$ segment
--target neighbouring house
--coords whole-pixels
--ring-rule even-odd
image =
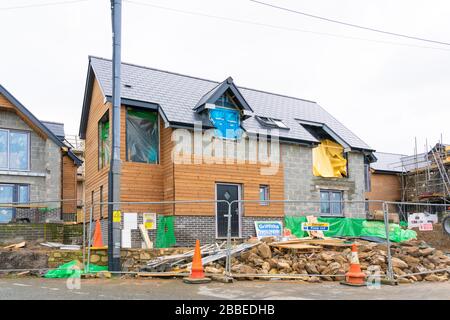
[[[77,169],[81,164],[81,160],[77,158],[66,144],[63,124],[57,123],[40,121],[8,91],[0,84],[0,204],[10,204],[10,206],[0,206],[0,223],[21,222],[42,222],[68,220],[73,220],[77,208],[76,195],[76,175]],[[72,200],[69,202],[57,202],[62,199]]]
[[[375,201],[383,201],[400,202],[402,199],[402,175],[404,171],[401,160],[406,155],[392,153],[376,152],[374,154],[377,159],[377,161],[370,164],[370,172],[367,173],[369,177],[366,195],[366,199],[372,201],[368,203],[368,212],[373,213],[377,210],[382,210],[382,204]],[[398,213],[398,206],[389,206],[389,211]]]
[[[232,78],[217,82],[146,67],[123,63],[121,90],[121,201],[149,202],[191,200],[254,200],[232,207],[232,236],[237,239],[255,235],[254,222],[261,220],[281,220],[285,215],[308,214],[338,217],[351,216],[365,217],[365,167],[374,160],[373,150],[364,142],[315,102],[237,86]],[[90,56],[79,136],[85,140],[85,203],[105,203],[108,199],[108,175],[111,149],[112,89],[112,65],[110,60]],[[226,237],[227,207],[219,203],[196,203],[198,204],[122,205],[121,213],[155,213],[160,217],[175,216],[174,230],[178,244],[192,243],[197,237],[203,242]],[[93,219],[99,219],[106,230],[107,205],[93,205]],[[310,201],[306,203],[265,202],[285,199]],[[140,231],[132,230],[133,245],[140,246],[140,241],[133,236]],[[150,230],[150,237],[154,239],[156,231]],[[360,201],[355,205],[344,201]]]

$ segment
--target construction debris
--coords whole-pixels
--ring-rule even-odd
[[[20,243],[9,245],[2,248],[4,249],[15,249],[24,248],[26,246],[26,242],[20,242]]]
[[[81,246],[77,245],[67,245],[60,243],[51,242],[47,242],[45,243],[40,243],[40,245],[51,248],[59,249],[64,250],[80,250],[81,248]]]
[[[280,279],[296,279],[310,282],[333,281],[343,281],[350,267],[351,257],[351,243],[347,240],[334,238],[314,239],[310,238],[294,239],[278,242],[273,239],[266,238],[259,241],[251,241],[235,246],[231,250],[231,275],[237,279],[273,278]],[[450,273],[450,258],[441,251],[428,246],[425,242],[413,240],[404,243],[396,244],[391,248],[393,269],[396,276],[404,282],[427,281],[445,281],[449,279]],[[388,265],[386,244],[358,240],[359,259],[362,272],[367,276],[377,276],[381,279],[386,277]],[[154,271],[165,271],[169,275],[173,277],[178,273],[188,272],[192,261],[193,251],[182,254],[160,257],[149,262],[141,271],[153,271],[141,275],[158,276]],[[225,269],[227,250],[224,243],[202,246],[204,272],[208,275],[222,276],[226,274]]]

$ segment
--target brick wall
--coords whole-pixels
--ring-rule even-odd
[[[0,243],[6,244],[9,243],[15,243],[21,241],[29,241],[44,242],[48,241],[53,242],[58,242],[68,244],[81,244],[82,240],[82,225],[65,225],[58,223],[23,223],[19,224],[0,224]]]
[[[175,216],[174,231],[177,242],[176,245],[178,247],[191,246],[195,245],[196,239],[200,240],[201,244],[205,244],[224,241],[226,239],[217,239],[216,236],[215,216]],[[256,221],[271,221],[269,220],[283,221],[283,218],[279,217],[247,217],[243,216],[241,226],[243,240],[256,235],[254,223]],[[139,229],[131,231],[131,238],[132,248],[142,248],[142,244],[143,240]],[[106,219],[101,220],[102,237],[104,245],[107,245],[108,236],[107,231],[108,223]],[[155,244],[156,242],[156,229],[154,230],[147,230],[151,241]],[[143,224],[143,218],[142,214],[138,214],[138,224]],[[92,228],[92,233],[93,235],[95,225],[93,223]]]

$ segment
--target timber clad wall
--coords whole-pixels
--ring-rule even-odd
[[[0,96],[0,107],[9,108],[14,108],[14,107],[10,102],[10,101],[5,98],[1,93]]]
[[[283,182],[284,178],[282,165],[281,164],[276,175],[265,176],[260,174],[260,169],[264,166],[260,164],[247,164],[200,164],[196,165],[192,164],[179,164],[175,165],[175,192],[177,200],[186,200],[190,199],[211,200],[215,199],[216,183],[234,183],[242,185],[242,198],[248,200],[259,200],[259,185],[269,185],[270,200],[282,200],[284,197],[284,189]],[[266,206],[263,206],[258,203],[247,203],[243,205],[243,214],[246,216],[284,216],[283,204],[272,203]],[[176,213],[184,215],[215,215],[215,204],[198,204],[196,205],[176,205]]]
[[[85,150],[85,199],[87,206],[86,212],[88,213],[92,199],[91,195],[94,190],[94,202],[99,202],[100,198],[99,191],[101,185],[106,192],[106,196],[102,199],[107,202],[108,176],[109,165],[99,170],[98,163],[98,122],[110,108],[110,103],[104,103],[104,97],[98,84],[97,81],[94,81],[89,116],[86,133]],[[100,215],[100,207],[96,205],[93,218],[98,219]]]
[[[398,201],[401,201],[401,180],[398,174],[390,174],[378,173],[374,172],[376,173],[371,173],[371,192],[366,192],[366,198],[370,200]],[[369,206],[370,211],[376,210],[380,210],[380,205],[372,202]],[[397,208],[391,208],[390,206],[390,211],[395,210],[393,211],[397,212]]]
[[[63,165],[62,184],[62,199],[68,200],[77,199],[77,167],[72,159],[71,160],[66,154],[63,158],[62,167]],[[71,214],[77,212],[77,201],[72,201],[68,202],[63,202],[63,213]]]
[[[152,164],[126,162],[126,106],[121,106],[121,157],[122,161],[121,188],[121,202],[142,201],[146,202],[157,201],[190,200],[215,200],[215,184],[220,182],[225,183],[236,183],[242,185],[242,197],[246,199],[259,200],[259,185],[269,185],[271,200],[283,199],[284,190],[283,183],[283,167],[280,163],[278,171],[275,175],[266,176],[262,175],[260,169],[268,165],[254,164],[174,164],[172,160],[173,145],[171,128],[165,128],[163,121],[160,117],[160,164]],[[107,201],[108,179],[109,166],[98,170],[98,122],[109,109],[111,122],[112,120],[110,103],[104,103],[104,97],[97,81],[94,81],[90,111],[86,134],[86,148],[85,152],[86,170],[86,202],[90,204],[94,190],[94,202],[100,202],[99,187],[103,186],[103,201]],[[155,212],[159,214],[194,215],[215,215],[215,204],[180,205],[128,205],[121,208],[123,212]],[[262,206],[258,203],[244,204],[243,210],[244,216],[283,216],[283,204],[271,204],[267,206]],[[94,211],[94,218],[98,219],[100,215],[100,209],[98,205]],[[103,209],[103,217],[107,217],[107,208]]]

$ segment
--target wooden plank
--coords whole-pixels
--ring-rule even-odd
[[[322,249],[322,246],[318,246],[306,244],[298,243],[294,243],[290,244],[283,244],[271,245],[271,246],[279,248],[288,249],[310,250],[311,249]]]
[[[147,249],[152,249],[153,247],[153,243],[150,239],[148,235],[148,233],[144,225],[145,224],[140,224],[139,227],[140,232],[143,239],[145,243]]]

